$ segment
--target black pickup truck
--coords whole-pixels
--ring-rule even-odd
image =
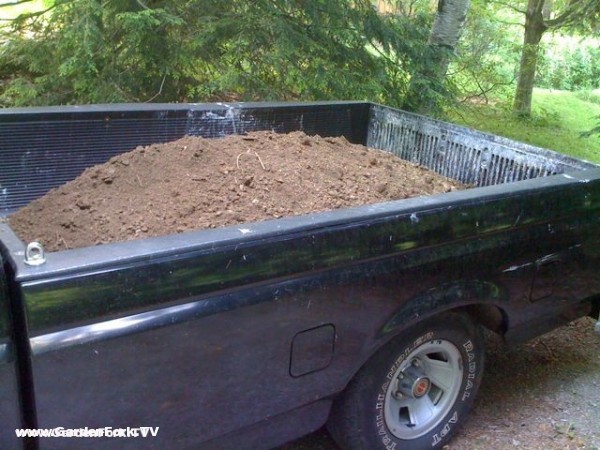
[[[46,253],[40,243],[22,242],[10,228],[10,220],[0,219],[0,449],[132,448],[254,449],[275,447],[327,424],[342,449],[440,449],[465,420],[481,379],[484,361],[483,328],[501,334],[507,342],[521,342],[588,314],[598,318],[600,301],[600,167],[553,152],[362,101],[305,104],[226,104],[112,105],[0,110],[0,214],[4,217],[90,167],[137,146],[173,140],[187,134],[214,138],[258,130],[340,136],[396,155],[472,186],[467,190],[215,229]]]

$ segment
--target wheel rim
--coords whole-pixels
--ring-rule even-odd
[[[454,344],[446,340],[436,340],[422,344],[410,353],[393,375],[386,391],[384,406],[384,416],[387,427],[393,435],[400,439],[408,440],[417,438],[427,433],[440,423],[453,406],[459,393],[462,382],[463,372],[462,360],[460,352]]]

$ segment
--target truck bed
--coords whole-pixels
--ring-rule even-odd
[[[0,213],[5,215],[79,175],[85,168],[107,161],[111,157],[142,145],[171,141],[187,135],[217,138],[230,134],[264,130],[274,130],[282,133],[299,130],[323,136],[345,136],[349,141],[391,152],[402,158],[432,169],[445,176],[479,187],[598,167],[593,164],[519,142],[374,104],[329,102],[304,104],[215,104],[185,105],[179,104],[119,105],[4,109],[0,111],[0,156],[3,162],[0,190]]]
[[[139,145],[174,140],[186,134],[214,137],[257,130],[301,131],[324,136],[345,136],[349,141],[388,151],[474,187],[468,190],[215,229],[49,253],[42,265],[25,264],[26,247],[5,223],[0,223],[0,252],[5,272],[0,302],[0,385],[12,386],[17,372],[21,390],[4,388],[0,423],[14,424],[13,413],[28,427],[162,426],[160,435],[151,442],[159,447],[204,445],[208,448],[268,448],[321,426],[328,416],[333,399],[372,354],[402,330],[433,314],[458,308],[466,310],[486,326],[514,341],[530,338],[583,315],[597,314],[600,289],[600,167],[542,149],[373,104],[337,102],[300,104],[121,105],[0,110],[0,211],[4,216],[76,176],[86,168]],[[8,433],[0,433],[0,445],[15,446]],[[90,443],[105,449],[108,442],[97,438]]]

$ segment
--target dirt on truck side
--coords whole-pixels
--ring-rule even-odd
[[[350,143],[342,137],[309,136],[301,132],[282,134],[266,131],[215,139],[188,136],[173,142],[142,147],[110,159],[107,163],[89,168],[78,178],[52,191],[10,216],[10,225],[24,242],[40,241],[48,251],[54,251],[153,236],[158,236],[190,230],[221,227],[235,224],[445,192],[466,187],[460,183],[403,160],[391,154]]]

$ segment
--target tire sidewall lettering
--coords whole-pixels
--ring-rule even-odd
[[[441,428],[439,432],[435,433],[432,438],[431,447],[435,447],[441,444],[452,429],[459,421],[459,413],[460,407],[465,401],[471,397],[471,392],[474,386],[474,381],[477,375],[477,366],[474,343],[469,339],[462,344],[462,352],[466,358],[467,364],[467,371],[463,375],[463,380],[461,386],[461,391],[457,399],[457,402],[446,417],[450,417]]]

